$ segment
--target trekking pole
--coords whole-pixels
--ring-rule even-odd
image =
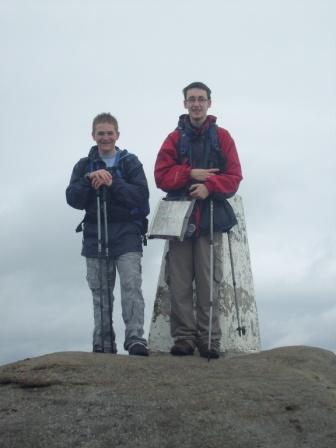
[[[211,343],[212,329],[213,306],[213,202],[214,201],[210,200],[210,242],[209,240],[210,248],[210,294],[209,301],[210,305],[209,312],[209,328],[208,333],[209,331],[208,338],[208,363],[210,360]]]
[[[246,334],[246,330],[245,326],[241,326],[239,311],[238,304],[236,288],[236,284],[234,267],[233,260],[231,243],[231,239],[230,237],[231,233],[229,230],[228,235],[228,241],[230,258],[231,266],[232,279],[233,283],[234,295],[236,312],[238,324],[236,331],[238,331],[239,335],[239,336],[244,335]]]
[[[111,346],[111,352],[114,353],[115,351],[115,335],[112,324],[112,302],[110,286],[109,269],[109,261],[110,263],[109,254],[109,244],[108,227],[107,214],[106,191],[106,186],[103,189],[103,204],[104,226],[105,233],[104,237],[105,249],[106,273],[107,291],[108,297],[109,319],[110,342]]]
[[[104,327],[103,304],[103,290],[102,267],[102,235],[101,216],[101,212],[100,189],[97,189],[96,194],[97,192],[97,224],[98,246],[98,267],[99,287],[100,305],[101,327],[101,347],[103,353],[104,351]]]

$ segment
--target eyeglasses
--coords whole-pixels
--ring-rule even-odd
[[[193,104],[197,102],[201,104],[202,104],[208,101],[208,99],[203,97],[197,97],[199,98],[193,97],[191,97],[186,99],[186,102],[190,104]]]

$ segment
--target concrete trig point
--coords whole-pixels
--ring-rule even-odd
[[[220,324],[222,332],[221,345],[221,350],[227,352],[239,352],[246,353],[259,351],[261,347],[258,317],[255,299],[249,249],[242,201],[241,196],[237,195],[229,200],[235,212],[238,223],[230,232],[230,239],[234,269],[234,275],[236,283],[236,295],[241,327],[245,328],[245,334],[240,336],[237,330],[238,324],[232,274],[228,240],[228,234],[223,234],[223,267],[224,273],[223,280],[220,286]],[[154,352],[169,352],[173,342],[170,333],[170,302],[168,286],[165,280],[165,257],[168,247],[168,242],[166,242],[164,249],[149,335],[149,349]]]

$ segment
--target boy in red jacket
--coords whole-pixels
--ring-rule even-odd
[[[194,82],[183,89],[184,106],[189,113],[180,116],[177,129],[168,135],[161,147],[155,165],[155,178],[157,186],[168,193],[168,198],[197,199],[189,224],[188,236],[182,241],[169,241],[169,248],[167,256],[167,282],[169,286],[171,302],[171,333],[174,343],[170,353],[177,356],[192,355],[197,345],[201,357],[219,358],[221,332],[219,320],[219,286],[223,276],[222,261],[222,233],[230,230],[237,222],[233,211],[227,199],[235,194],[242,179],[241,167],[234,142],[228,131],[216,125],[216,117],[206,114],[211,104],[211,89],[201,82]],[[210,280],[210,200],[213,204],[213,228],[214,278]],[[210,281],[213,281],[213,314],[210,352],[208,347],[209,329]],[[193,282],[195,282],[196,294],[195,317],[193,299]]]

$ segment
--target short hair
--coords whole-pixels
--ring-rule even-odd
[[[211,91],[209,87],[203,83],[201,82],[194,82],[190,84],[183,89],[183,93],[185,100],[187,97],[187,92],[189,89],[196,88],[204,90],[207,92],[207,99],[211,100]]]
[[[118,127],[118,122],[116,118],[109,113],[100,113],[102,114],[98,114],[94,119],[92,123],[92,132],[95,133],[96,125],[100,123],[108,123],[112,124],[115,128],[116,131],[119,132]]]

